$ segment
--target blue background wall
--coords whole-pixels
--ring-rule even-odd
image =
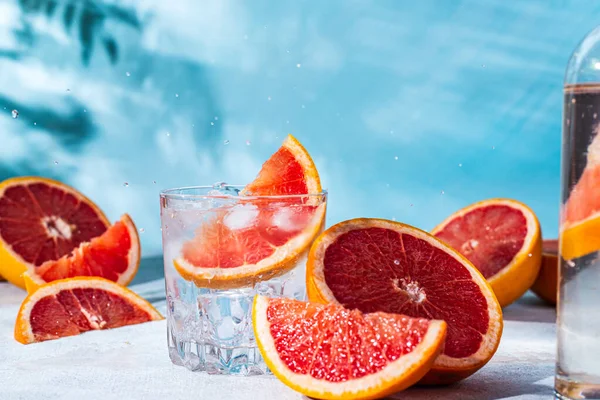
[[[546,236],[557,236],[562,86],[563,73],[571,52],[582,37],[600,21],[599,1],[390,1],[330,0],[326,1],[156,0],[109,2],[48,1],[0,0],[0,177],[34,174],[57,178],[77,187],[97,202],[113,220],[128,211],[141,229],[145,255],[160,253],[158,191],[164,188],[224,181],[247,184],[289,131],[298,137],[312,153],[330,193],[329,223],[361,215],[394,218],[428,230],[458,208],[478,200],[499,195],[526,201],[538,213]],[[13,108],[19,111],[18,119],[11,118]]]

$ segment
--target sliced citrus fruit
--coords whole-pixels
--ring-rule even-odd
[[[290,135],[285,140],[281,148],[265,163],[256,179],[246,187],[237,205],[217,210],[213,219],[200,225],[193,240],[183,244],[181,255],[174,261],[175,267],[181,276],[201,287],[226,289],[249,286],[282,274],[294,267],[297,260],[305,253],[316,236],[323,228],[326,206],[317,171],[309,155],[299,142]]]
[[[434,235],[456,249],[474,264],[488,281],[492,287],[501,307],[505,307],[519,298],[531,287],[539,272],[542,246],[540,225],[534,212],[521,202],[509,199],[490,199],[475,203],[454,213],[432,231]]]
[[[0,183],[0,274],[12,283],[20,287],[25,288],[22,274],[26,271],[32,271],[49,260],[57,260],[70,252],[81,244],[104,233],[110,224],[105,216],[90,200],[74,189],[57,181],[38,177],[10,178]]]
[[[531,289],[538,296],[550,304],[554,305],[557,303],[558,283],[558,240],[544,240],[541,267],[537,278]]]
[[[600,250],[600,198],[598,189],[600,185],[600,135],[596,135],[588,148],[586,165],[581,176],[572,189],[568,198],[563,207],[562,214],[560,247],[562,259],[571,260]]]
[[[28,295],[22,304],[17,316],[14,335],[16,340],[24,344],[56,339],[63,337],[76,335],[88,331],[114,328],[162,319],[161,315],[148,302],[129,290],[111,281],[96,277],[79,277],[54,281],[42,286],[36,291]]]
[[[140,258],[140,245],[138,233],[135,225],[129,215],[125,214],[103,234],[89,242],[82,243],[70,253],[57,260],[48,261],[33,270],[24,273],[26,287],[28,292],[36,290],[38,286],[51,281],[80,276],[95,276],[104,278],[125,286],[131,282],[137,272]]]
[[[348,308],[355,308],[367,313],[379,311],[402,314],[409,316],[445,320],[449,326],[443,353],[436,359],[432,369],[421,382],[427,384],[443,384],[457,381],[472,374],[488,362],[495,352],[499,343],[503,326],[501,309],[490,286],[482,275],[466,258],[430,234],[405,224],[379,219],[356,219],[342,222],[328,229],[316,239],[310,251],[307,266],[307,284],[308,296],[311,301],[338,303]]]
[[[283,383],[307,396],[323,399],[369,399],[380,398],[411,386],[426,374],[443,347],[447,325],[442,321],[408,317],[403,315],[379,312],[367,314],[332,304],[307,303],[291,299],[256,296],[254,302],[252,316],[256,342],[269,368]]]

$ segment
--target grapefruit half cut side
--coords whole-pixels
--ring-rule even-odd
[[[307,303],[291,299],[256,296],[254,302],[252,316],[256,341],[266,363],[276,376],[289,387],[308,396],[321,399],[371,399],[380,398],[411,386],[425,375],[443,347],[446,325],[443,321],[412,318],[402,315],[381,313],[364,314],[357,310],[349,310],[334,304]]]
[[[559,266],[558,259],[558,240],[555,239],[551,240],[543,240],[543,249],[542,260],[539,274],[531,289],[536,295],[551,305],[556,305],[557,301],[558,287],[558,270]]]
[[[491,285],[502,308],[507,306],[522,296],[533,284],[538,274],[541,262],[542,244],[540,224],[534,212],[521,202],[509,199],[491,199],[475,203],[454,213],[432,231],[434,235],[457,250],[475,265]]]
[[[56,339],[68,336],[73,336],[87,331],[109,329],[162,319],[161,315],[148,302],[129,290],[111,281],[96,277],[78,277],[55,281],[44,285],[36,291],[28,295],[22,304],[17,316],[14,333],[15,339],[21,343],[26,344]]]
[[[38,177],[21,177],[8,179],[0,183],[0,275],[21,288],[26,288],[22,275],[25,271],[32,271],[48,261],[56,260],[68,254],[81,244],[103,234],[111,224],[99,208],[83,195],[74,189],[57,181]]]
[[[27,291],[32,292],[45,283],[56,280],[81,276],[95,276],[107,279],[124,286],[128,285],[136,275],[139,265],[141,248],[137,229],[130,216],[125,214],[104,233],[88,242],[82,243],[70,253],[57,260],[48,261],[31,271],[27,271],[24,275]]]
[[[174,260],[175,268],[184,279],[192,281],[199,287],[226,289],[252,286],[257,282],[267,280],[288,272],[309,248],[311,243],[322,229],[325,219],[326,205],[317,170],[308,152],[293,136],[289,135],[279,150],[266,161],[256,179],[242,190],[239,205],[218,210],[212,220],[202,224],[198,229],[194,238],[183,244],[180,257]]]
[[[379,311],[407,315],[413,317],[446,320],[448,328],[444,351],[435,361],[430,372],[420,382],[424,384],[448,384],[470,376],[489,361],[498,347],[503,326],[501,309],[491,288],[483,276],[465,257],[430,234],[405,224],[379,219],[356,219],[342,222],[328,229],[316,239],[310,251],[307,266],[307,290],[310,301],[331,302],[367,313]]]

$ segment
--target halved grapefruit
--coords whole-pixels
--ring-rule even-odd
[[[137,229],[130,216],[126,214],[103,234],[89,242],[82,243],[70,253],[57,260],[47,261],[40,266],[25,273],[25,281],[28,292],[36,290],[39,286],[51,281],[80,276],[94,276],[104,278],[125,286],[129,284],[137,272],[140,259],[140,244]]]
[[[600,187],[600,135],[596,135],[588,148],[586,165],[581,176],[571,191],[562,209],[560,249],[562,258],[566,260],[572,260],[600,250],[600,197],[598,188]]]
[[[426,384],[447,384],[468,377],[488,362],[498,348],[503,326],[501,309],[491,288],[483,276],[465,257],[430,234],[405,224],[385,220],[364,218],[344,221],[328,229],[316,239],[310,251],[307,266],[307,284],[308,296],[311,301],[338,303],[345,307],[368,313],[379,311],[402,314],[415,317],[445,320],[449,326],[444,351],[436,360],[431,370],[420,382]]]
[[[532,285],[538,274],[541,262],[542,244],[540,224],[534,212],[521,202],[509,199],[490,199],[475,203],[456,212],[432,230],[432,234],[456,249],[474,264],[488,281],[492,287],[501,307],[507,306],[523,295]]]
[[[26,271],[33,271],[47,261],[56,260],[68,254],[81,244],[103,234],[110,225],[102,211],[83,195],[74,189],[57,181],[39,177],[22,177],[9,179],[0,183],[0,274],[12,283],[24,289],[25,286],[22,274]]]
[[[326,207],[326,197],[322,191],[317,170],[309,155],[296,139],[289,135],[281,147],[263,166],[257,178],[244,189],[237,205],[217,210],[214,218],[199,227],[194,238],[183,245],[181,255],[174,262],[176,269],[184,279],[194,281],[197,286],[224,289],[252,286],[256,283],[283,274],[295,266],[295,262],[305,253],[316,236],[323,229]]]
[[[283,383],[307,396],[322,399],[371,399],[380,398],[411,386],[426,374],[443,347],[446,329],[446,325],[443,321],[412,318],[402,315],[379,312],[367,314],[332,304],[325,305],[282,298],[274,299],[256,295],[254,302],[252,316],[256,342],[269,368]]]
[[[54,281],[42,286],[23,301],[16,320],[14,335],[16,340],[24,344],[56,339],[63,337],[76,335],[88,331],[114,328],[162,319],[163,317],[148,302],[129,290],[111,281],[96,277],[79,277]]]
[[[559,266],[558,261],[558,242],[555,238],[554,240],[543,240],[543,249],[542,260],[539,274],[531,289],[536,295],[550,304],[556,305],[557,301],[558,287],[558,270]]]

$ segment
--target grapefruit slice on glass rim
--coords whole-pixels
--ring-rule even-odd
[[[175,268],[184,279],[195,282],[198,287],[216,288],[220,289],[246,287],[282,274],[294,267],[297,260],[305,253],[316,236],[323,228],[326,206],[317,170],[309,154],[293,136],[288,135],[280,149],[265,162],[256,179],[245,187],[240,196],[238,204],[217,210],[213,219],[199,227],[194,238],[183,244],[181,255],[174,262]],[[239,225],[240,219],[246,222]]]
[[[80,276],[94,276],[104,278],[124,286],[128,285],[133,279],[137,272],[139,265],[141,248],[137,229],[130,216],[125,214],[104,233],[88,242],[82,243],[70,253],[57,260],[48,261],[33,270],[24,273],[25,284],[28,292],[35,291],[39,286],[51,281]]]
[[[339,305],[329,304],[308,303],[286,298],[269,298],[258,295],[254,300],[252,319],[256,341],[266,363],[273,372],[283,383],[307,396],[322,399],[369,399],[380,398],[411,386],[425,375],[443,347],[447,323],[442,321],[408,317],[403,315],[382,313],[364,314],[357,310],[349,310]]]
[[[457,250],[476,266],[490,284],[501,306],[505,307],[521,297],[533,284],[537,278],[541,262],[542,244],[540,224],[534,212],[523,203],[509,199],[490,199],[475,203],[456,212],[432,230],[432,234]]]
[[[111,281],[96,277],[77,277],[50,282],[40,287],[37,291],[29,294],[22,304],[17,316],[14,334],[15,339],[21,343],[27,344],[77,335],[88,331],[114,328],[162,319],[163,317],[156,311],[152,305],[131,291]]]
[[[33,271],[47,261],[56,260],[68,254],[81,244],[103,234],[111,224],[98,207],[83,195],[71,187],[54,180],[38,177],[20,177],[6,180],[0,183],[0,275],[17,286],[26,288],[22,275],[26,271]]]
[[[434,363],[431,370],[420,382],[424,384],[448,384],[470,376],[489,361],[498,347],[503,326],[501,309],[490,286],[478,270],[463,256],[430,234],[408,225],[385,220],[364,218],[341,222],[322,233],[315,241],[310,251],[307,266],[307,288],[309,300],[320,302],[332,302],[367,313],[380,311],[407,315],[413,317],[446,320],[448,327],[444,350]]]

